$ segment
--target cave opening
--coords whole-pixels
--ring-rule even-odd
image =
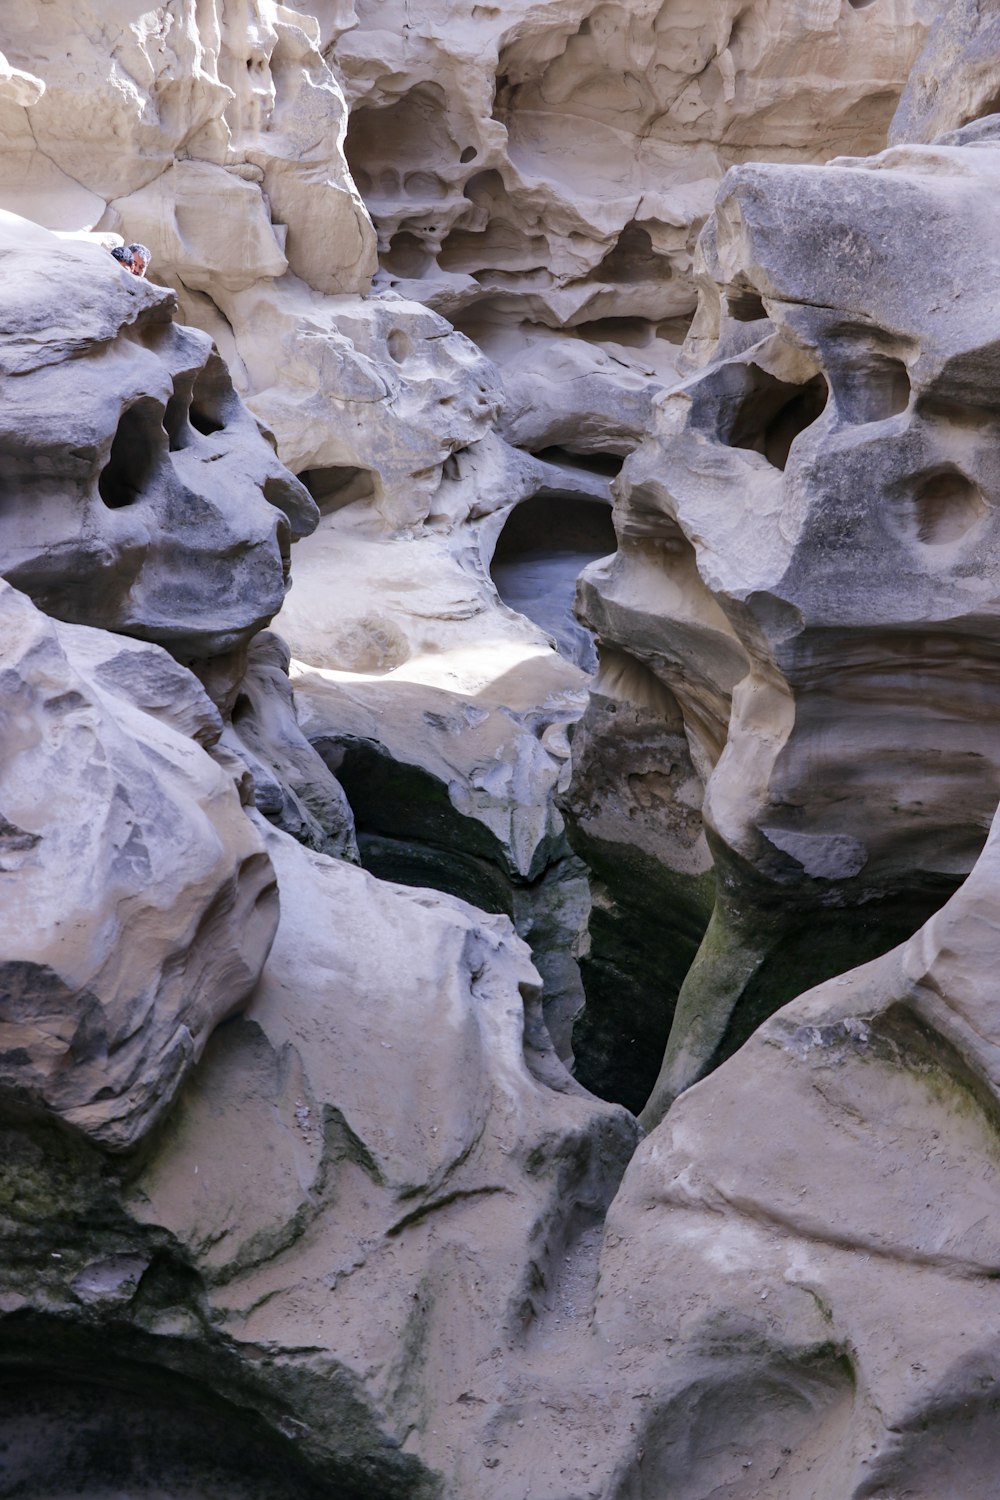
[[[138,501],[147,489],[165,444],[164,407],[154,399],[149,397],[138,400],[122,413],[114,436],[108,461],[99,475],[98,490],[103,503],[110,509],[124,508]]]
[[[726,441],[732,446],[759,453],[778,470],[785,470],[793,442],[817,420],[827,404],[829,388],[823,374],[817,374],[805,383],[797,384],[784,381],[755,365],[744,367],[746,384],[733,414]]]
[[[596,669],[596,650],[592,634],[573,613],[577,579],[586,565],[615,551],[617,545],[610,507],[607,502],[566,494],[539,494],[514,507],[498,540],[490,568],[501,601],[539,625],[552,637],[560,653],[589,673]]]

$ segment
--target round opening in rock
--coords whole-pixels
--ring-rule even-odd
[[[543,495],[522,502],[512,512],[500,536],[490,570],[501,600],[549,633],[561,654],[590,673],[596,668],[596,652],[592,634],[574,615],[577,577],[588,564],[617,550],[610,506],[605,502],[567,495]]]

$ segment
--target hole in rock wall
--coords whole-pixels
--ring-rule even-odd
[[[682,345],[690,329],[691,317],[685,316],[655,322],[639,317],[626,317],[593,319],[570,325],[577,336],[591,343],[604,344],[618,344],[625,347],[648,348],[655,338],[677,345]]]
[[[766,319],[768,315],[762,299],[757,293],[745,291],[731,294],[727,297],[727,308],[729,313],[735,320],[743,322],[752,322]]]
[[[585,281],[624,285],[671,279],[672,274],[668,259],[655,251],[648,231],[633,221],[625,226],[613,247],[587,276]]]
[[[155,471],[165,445],[164,408],[152,398],[143,398],[122,413],[112,444],[109,460],[99,475],[98,486],[100,496],[106,506],[113,509],[127,507],[142,497]]]
[[[189,418],[194,378],[189,375],[175,378],[173,385],[173,392],[168,401],[163,420],[163,426],[168,438],[168,447],[171,452],[182,450],[188,446],[191,440],[191,429]]]
[[[210,436],[224,429],[225,423],[220,420],[209,411],[192,405],[189,416],[191,424],[202,436]]]
[[[501,218],[493,218],[483,231],[452,229],[443,242],[438,260],[443,271],[473,274],[490,269],[506,272],[529,272],[543,266],[549,256],[549,241],[542,235],[529,235],[520,227]]]
[[[760,453],[776,468],[784,470],[793,441],[821,415],[830,393],[825,378],[818,374],[801,386],[783,381],[754,365],[734,367],[743,372],[740,378],[744,385],[744,394],[738,402],[726,440],[732,446]]]
[[[391,359],[398,364],[403,364],[412,352],[412,342],[408,334],[403,330],[395,329],[388,334],[386,342],[387,351]]]
[[[617,453],[576,453],[564,447],[554,446],[537,451],[535,455],[539,460],[608,478],[615,478],[620,471],[625,458]]]
[[[896,529],[927,546],[945,546],[959,541],[969,533],[988,512],[988,507],[978,487],[955,467],[948,465],[912,480],[909,489],[897,498],[893,515]]]
[[[218,355],[213,353],[209,358],[204,368],[198,372],[193,384],[188,418],[192,427],[203,436],[210,436],[224,429],[228,422],[234,406],[238,401],[232,386],[226,365]]]
[[[900,359],[876,349],[854,351],[835,369],[831,368],[838,411],[846,421],[860,424],[881,421],[905,411],[910,401],[911,384],[905,363]]]
[[[423,276],[432,263],[433,258],[425,242],[409,231],[400,231],[392,237],[389,248],[383,257],[383,266],[393,276],[405,279],[417,279]]]
[[[330,514],[358,501],[366,501],[373,498],[375,491],[373,474],[366,469],[348,466],[330,466],[305,470],[297,476],[309,492],[323,515]]]
[[[375,196],[389,196],[392,184],[402,193],[397,173],[409,170],[425,171],[436,164],[455,162],[456,147],[448,127],[446,93],[438,84],[422,81],[390,105],[355,108],[351,110],[345,144],[345,152],[351,172],[359,186],[363,180],[372,186]],[[385,178],[383,169],[389,166],[395,169],[392,178]]]
[[[538,625],[553,637],[561,654],[589,672],[596,668],[596,651],[592,635],[573,614],[577,577],[587,564],[614,551],[617,546],[609,504],[559,494],[539,495],[520,503],[510,514],[498,541],[490,569],[500,600]]]

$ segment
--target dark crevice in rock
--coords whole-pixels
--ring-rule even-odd
[[[352,466],[329,466],[307,469],[296,476],[309,492],[319,508],[321,515],[331,514],[357,501],[371,500],[375,492],[374,478],[370,470]],[[390,354],[392,340],[395,335],[390,335]]]
[[[136,402],[122,413],[112,444],[109,460],[99,475],[98,490],[105,505],[111,509],[123,508],[138,501],[148,488],[164,448],[164,409],[158,401],[147,397]]]
[[[829,395],[826,379],[819,374],[801,386],[780,380],[754,365],[745,366],[747,388],[735,411],[725,440],[732,446],[760,453],[778,470],[785,469],[792,443],[818,418],[825,406]]]

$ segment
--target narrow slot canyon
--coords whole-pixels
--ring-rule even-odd
[[[0,21],[0,1500],[951,1500],[984,1500],[1000,1467],[996,1319],[1000,1074],[994,1053],[1000,839],[1000,459],[993,235],[1000,182],[1000,21],[976,0],[831,0],[781,9],[762,0],[425,1],[46,1]]]

